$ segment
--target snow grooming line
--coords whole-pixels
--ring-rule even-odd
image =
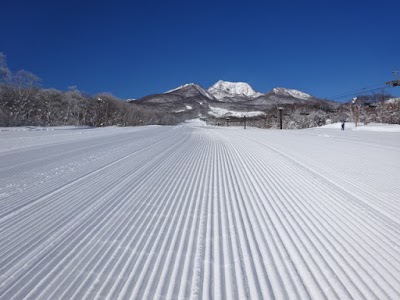
[[[75,140],[75,135],[52,133],[19,150],[0,153],[0,191],[7,195],[0,199],[0,240],[0,299],[100,299],[164,298],[339,299],[369,298],[400,299],[400,207],[400,185],[398,180],[400,141],[398,133],[363,132],[322,129],[284,131],[251,129],[245,132],[240,128],[215,128],[195,120],[175,127],[110,128],[96,129],[92,135]],[[17,136],[29,140],[40,132],[17,132],[1,141],[7,150],[22,145]],[[63,166],[68,166],[61,172],[53,172]]]

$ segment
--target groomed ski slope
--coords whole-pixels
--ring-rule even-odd
[[[179,126],[169,127],[154,126],[131,128],[60,128],[56,130],[0,131],[0,299],[299,299],[400,299],[400,133],[323,129],[283,131],[254,129],[207,127],[197,120]]]

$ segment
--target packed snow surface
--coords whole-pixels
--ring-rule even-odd
[[[357,127],[356,124],[352,122],[346,122],[345,125],[345,130],[349,129],[355,131],[369,131],[390,132],[400,132],[400,125],[394,124],[371,123],[366,124],[362,123],[358,123]],[[318,128],[325,129],[341,129],[341,124],[343,123],[332,123],[334,124],[325,125]]]
[[[242,82],[231,82],[220,80],[207,90],[211,94],[217,99],[221,99],[227,97],[232,97],[241,96],[250,97],[254,98],[263,95],[260,93],[255,91],[249,84]]]
[[[179,126],[154,126],[131,128],[70,128],[62,130],[12,130],[0,132],[0,299],[305,299],[400,299],[400,132],[359,131],[324,128],[294,131],[285,131],[206,126],[198,119]]]

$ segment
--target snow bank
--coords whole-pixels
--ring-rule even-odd
[[[371,123],[367,124],[369,125],[359,126],[357,127],[352,129],[352,130],[357,131],[366,131],[385,132],[400,132],[400,125],[394,124],[387,124]]]
[[[385,132],[400,132],[400,125],[394,124],[371,123],[369,123],[366,125],[361,123],[356,128],[355,123],[351,122],[346,122],[345,125],[345,130],[349,130],[350,129],[354,131],[364,131]],[[341,124],[340,122],[317,127],[314,128],[316,129],[341,129]]]
[[[194,119],[187,120],[186,119],[185,124],[192,126],[207,126],[207,123],[204,121],[198,118]]]
[[[0,131],[43,131],[62,130],[80,130],[93,128],[89,126],[51,126],[47,127],[35,126],[22,126],[20,127],[0,127]]]

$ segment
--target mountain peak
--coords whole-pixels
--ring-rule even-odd
[[[193,83],[189,83],[182,85],[176,88],[166,91],[164,94],[176,91],[183,88],[191,86],[195,87],[198,86],[197,84]]]
[[[263,94],[257,92],[248,84],[244,82],[231,82],[220,80],[207,90],[211,94],[217,99],[221,99],[227,97],[229,98],[234,97],[246,97],[255,98]]]
[[[278,88],[274,88],[271,92],[277,95],[288,96],[290,96],[299,99],[305,100],[309,100],[313,98],[312,96],[306,93],[299,91],[300,90],[281,88],[283,87],[276,87]]]
[[[186,96],[194,96],[200,94],[210,99],[214,99],[214,97],[203,88],[199,85],[195,83],[187,83],[189,84],[185,84],[173,89],[166,92],[163,94],[171,94],[169,93],[178,94],[183,94]]]

